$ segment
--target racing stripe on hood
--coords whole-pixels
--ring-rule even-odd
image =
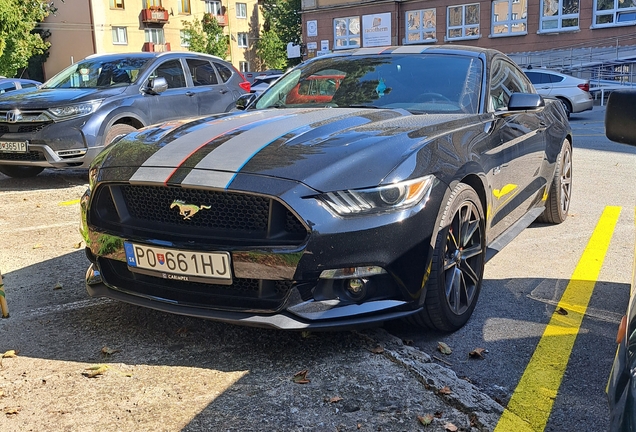
[[[166,182],[175,170],[193,154],[210,142],[222,135],[226,134],[243,126],[259,122],[283,114],[279,111],[267,110],[248,115],[240,115],[216,119],[204,126],[185,134],[165,145],[146,160],[133,175],[130,179],[130,183],[161,182]]]
[[[325,109],[318,111],[313,111],[284,118],[275,118],[261,126],[247,130],[216,148],[200,161],[192,172],[187,175],[181,185],[202,185],[219,188],[227,188],[240,169],[261,150],[273,142],[296,129],[305,127],[312,124],[346,116],[352,113],[360,113],[359,109]]]

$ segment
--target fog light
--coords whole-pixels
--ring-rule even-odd
[[[338,269],[326,270],[322,271],[320,277],[322,279],[340,279],[357,278],[368,277],[387,273],[383,268],[376,266],[365,266],[363,267],[355,267]]]
[[[346,282],[346,286],[347,292],[353,300],[358,300],[362,298],[366,295],[366,281],[359,278],[350,279]]]

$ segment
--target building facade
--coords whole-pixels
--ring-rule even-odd
[[[150,51],[188,51],[188,44],[183,32],[185,21],[201,20],[205,13],[213,14],[229,39],[228,59],[241,71],[259,70],[261,66],[256,55],[256,46],[260,33],[262,14],[257,0],[75,0],[56,3],[57,11],[38,26],[51,32],[49,56],[44,65],[45,79],[49,78],[67,66],[91,54],[102,53]]]
[[[455,0],[302,0],[303,39],[306,46],[305,57],[313,57],[331,51],[356,47],[364,47],[417,44],[462,44],[497,49],[509,54],[517,53],[520,59],[522,52],[527,58],[561,49],[577,50],[603,46],[636,46],[636,0],[485,0],[463,2]]]

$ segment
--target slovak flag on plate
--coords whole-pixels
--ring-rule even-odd
[[[157,256],[158,262],[162,265],[164,265],[165,261],[165,257],[164,254],[157,254]]]

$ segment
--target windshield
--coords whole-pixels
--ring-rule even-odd
[[[130,57],[128,58],[119,58],[106,60],[97,58],[93,59],[86,59],[68,67],[53,77],[42,86],[44,88],[103,88],[127,86],[136,81],[140,74],[151,60],[150,58],[144,58]]]
[[[266,90],[254,105],[256,109],[317,106],[322,107],[354,107],[399,108],[415,113],[476,113],[479,108],[482,80],[482,62],[478,58],[458,55],[434,54],[402,55],[383,55],[332,57],[321,58],[295,68]]]

